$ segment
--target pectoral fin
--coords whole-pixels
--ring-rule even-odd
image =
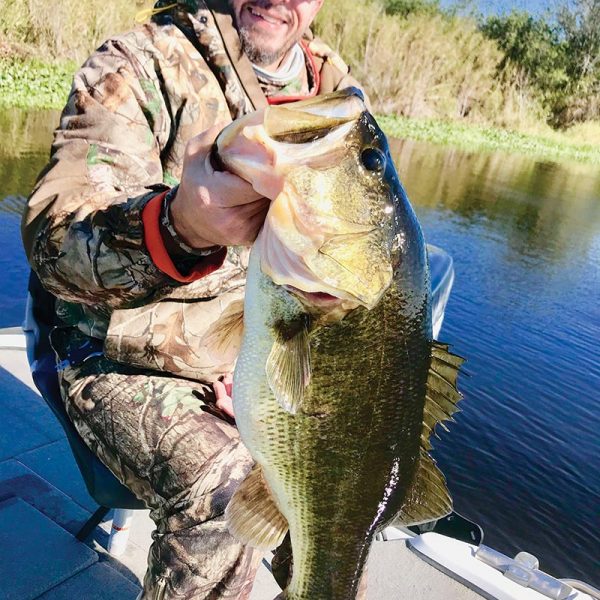
[[[205,345],[210,356],[219,361],[226,361],[230,362],[236,359],[241,346],[244,330],[244,301],[242,299],[231,302],[216,322],[210,328],[202,340]]]
[[[266,374],[269,385],[280,405],[289,413],[296,414],[303,401],[306,388],[310,384],[311,372],[310,349],[307,321],[301,321],[291,335],[279,336],[274,343],[266,364]]]
[[[225,516],[230,533],[243,543],[264,550],[271,550],[280,545],[288,530],[288,523],[277,507],[263,475],[261,467],[256,464],[247,477],[235,492],[225,511]]]

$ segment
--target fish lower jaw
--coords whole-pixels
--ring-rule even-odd
[[[314,309],[325,312],[342,310],[343,311],[350,311],[362,304],[358,301],[335,296],[326,292],[308,292],[290,285],[283,285],[284,289],[291,294],[297,297],[304,306],[310,309]]]

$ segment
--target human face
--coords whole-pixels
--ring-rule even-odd
[[[282,59],[294,44],[298,42],[315,17],[322,5],[324,0],[229,0],[235,23],[241,39],[243,48],[251,61],[265,68],[276,68]]]

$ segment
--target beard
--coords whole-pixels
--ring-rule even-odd
[[[238,20],[233,5],[232,0],[229,0],[229,4],[234,23],[240,39],[242,49],[251,62],[261,67],[267,66],[275,63],[285,56],[294,44],[293,40],[288,42],[282,47],[278,49],[269,49],[260,45],[260,38],[257,40],[251,27],[244,27]],[[268,0],[264,0],[260,5],[272,5]]]
[[[258,66],[268,66],[280,60],[290,49],[294,45],[292,43],[276,50],[260,47],[253,38],[251,31],[245,28],[239,28],[238,30],[243,52],[246,54],[250,61]]]

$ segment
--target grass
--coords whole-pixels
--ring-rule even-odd
[[[317,33],[336,49],[351,66],[355,77],[364,85],[376,112],[410,117],[449,120],[459,119],[472,123],[518,128],[544,119],[539,103],[524,81],[518,86],[514,67],[508,65],[500,77],[498,67],[503,55],[496,43],[484,37],[478,30],[475,22],[467,18],[455,18],[442,15],[412,15],[407,18],[386,14],[379,0],[327,0],[316,22]]]
[[[590,133],[590,142],[582,142],[568,131],[563,133],[550,130],[545,134],[520,132],[448,121],[424,119],[415,119],[385,115],[377,117],[379,124],[389,136],[450,146],[468,151],[499,151],[537,156],[559,161],[570,160],[592,164],[600,164],[600,123],[587,123],[586,128]]]
[[[593,164],[600,164],[600,123],[594,122],[582,124],[564,132],[556,132],[548,128],[543,132],[520,132],[458,121],[434,119],[420,119],[389,115],[380,115],[377,120],[389,136],[450,146],[470,151],[503,151],[545,157],[554,160],[571,160]],[[37,60],[14,60],[0,59],[0,108],[15,107],[29,109],[60,109],[64,106],[71,84],[72,75],[76,67],[74,62],[66,62],[50,65]]]
[[[545,125],[545,116],[525,83],[520,85],[508,70],[499,79],[496,68],[501,55],[497,46],[478,32],[473,21],[436,16],[414,15],[407,19],[384,14],[380,0],[326,0],[315,28],[352,66],[354,75],[366,86],[376,112],[383,114],[380,121],[389,135],[457,147],[467,150],[515,152],[561,160],[572,160],[600,164],[600,123],[582,123],[565,132],[555,132]],[[0,108],[16,107],[28,109],[62,109],[69,92],[73,72],[91,50],[110,34],[131,27],[137,10],[153,5],[152,0],[89,0],[77,3],[66,3],[53,0],[12,0],[0,16]]]
[[[90,51],[110,35],[122,30],[129,29],[134,23],[135,15],[140,9],[152,4],[152,0],[88,0],[77,2],[71,2],[51,0],[11,0],[3,3],[0,19],[0,55],[7,56],[32,57],[63,61],[68,60],[82,62]]]

